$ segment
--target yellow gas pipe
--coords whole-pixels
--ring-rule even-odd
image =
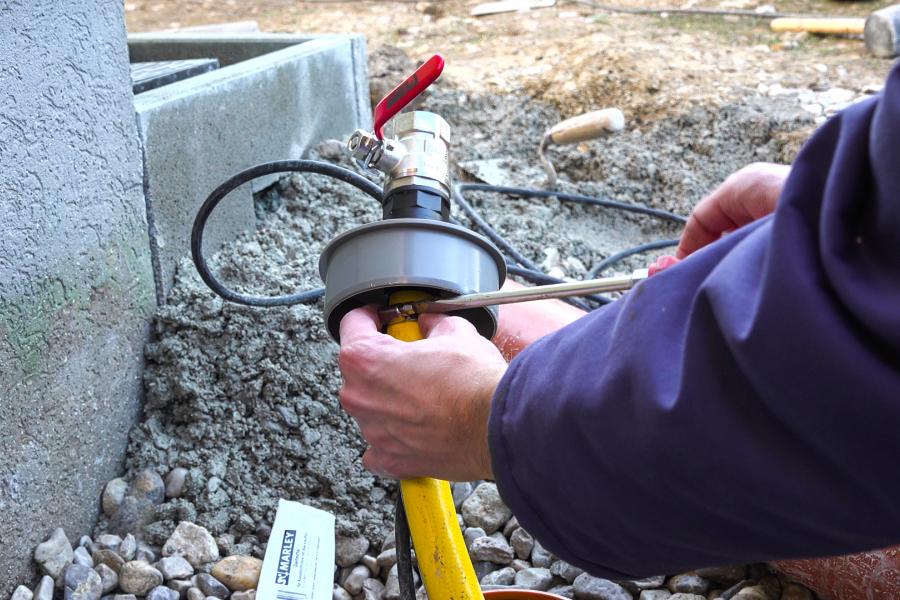
[[[483,596],[458,523],[449,482],[428,478],[416,478],[400,482],[402,496],[419,567],[429,600],[481,600]],[[423,339],[418,321],[401,316],[387,325],[387,333],[399,340],[410,342]],[[415,291],[394,292],[390,297],[390,304],[399,304],[430,299],[426,293]]]

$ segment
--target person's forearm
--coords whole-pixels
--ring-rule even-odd
[[[499,309],[499,324],[497,333],[492,340],[507,360],[511,360],[524,348],[543,337],[558,330],[585,315],[585,311],[559,300],[542,300],[501,305]],[[520,289],[526,286],[508,279],[501,289]]]

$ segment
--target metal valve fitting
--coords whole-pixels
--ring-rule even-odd
[[[385,174],[383,209],[383,218],[417,218],[449,220],[450,175],[449,164],[450,127],[444,119],[436,114],[424,110],[398,114],[391,122],[388,129],[388,138],[382,141],[373,134],[359,129],[351,136],[348,147],[353,157],[362,162],[366,168],[379,170]]]

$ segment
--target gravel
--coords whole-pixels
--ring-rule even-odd
[[[74,551],[63,529],[61,528],[56,528],[48,539],[36,547],[34,554],[34,560],[40,567],[44,574],[48,575],[55,579],[60,575],[68,564],[71,563],[74,557]]]

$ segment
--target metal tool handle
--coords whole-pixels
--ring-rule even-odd
[[[624,128],[625,120],[623,112],[617,108],[608,108],[590,112],[567,119],[553,126],[545,135],[552,144],[572,144],[595,139],[607,134],[620,131]]]
[[[521,289],[497,291],[463,295],[452,298],[431,301],[413,302],[387,308],[378,312],[383,324],[403,315],[431,313],[443,313],[472,308],[531,301],[579,296],[616,291],[626,291],[649,276],[649,269],[639,269],[629,275],[530,287]]]

